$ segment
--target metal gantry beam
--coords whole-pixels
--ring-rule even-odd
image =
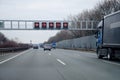
[[[0,30],[96,30],[96,28],[98,24],[99,21],[84,21],[86,20],[77,22],[72,21],[68,21],[62,20],[64,21],[60,20],[0,20]]]

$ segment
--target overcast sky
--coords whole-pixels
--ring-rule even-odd
[[[7,19],[14,20],[12,19],[23,20],[60,20],[67,19],[69,15],[76,15],[84,10],[89,9],[93,9],[96,4],[97,3],[102,0],[0,0],[0,19]],[[9,39],[15,39],[19,41],[19,42],[23,42],[26,43],[30,42],[31,39],[33,43],[41,43],[48,40],[48,38],[55,35],[58,31],[0,31],[1,32],[5,34]]]

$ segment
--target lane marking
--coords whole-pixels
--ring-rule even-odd
[[[57,61],[64,65],[66,65],[66,63],[65,63],[59,59],[57,59]]]
[[[28,50],[23,52],[22,52],[12,57],[7,59],[0,62],[0,64],[2,64],[6,62],[15,58],[27,52],[28,51],[30,50]]]
[[[108,61],[102,60],[103,62],[111,64],[120,66],[120,64],[118,63]]]
[[[74,56],[81,56],[78,54],[74,54]]]
[[[48,55],[51,55],[49,52]]]

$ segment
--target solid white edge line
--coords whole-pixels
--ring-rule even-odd
[[[57,61],[64,65],[66,65],[66,63],[65,63],[59,59],[57,59]]]
[[[15,58],[27,52],[29,50],[22,52],[17,55],[14,56],[5,60],[1,61],[0,64],[2,64],[6,62]]]
[[[120,66],[120,64],[118,63],[108,61],[102,60],[103,62],[111,64]]]

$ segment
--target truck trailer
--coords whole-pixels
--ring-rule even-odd
[[[120,11],[116,11],[118,12],[115,12],[104,17],[104,19],[99,23],[97,27],[97,31],[96,38],[97,38],[96,43],[97,48],[96,53],[97,53],[97,57],[101,59],[101,58],[106,57],[110,60],[114,59],[115,58],[120,58]]]

